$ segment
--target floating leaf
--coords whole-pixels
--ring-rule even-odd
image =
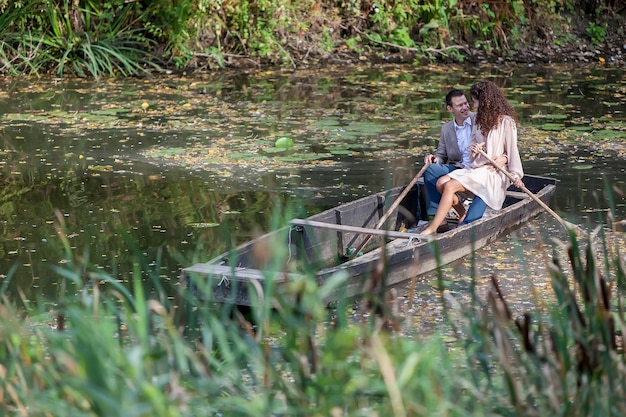
[[[569,117],[568,115],[562,114],[548,114],[544,117],[547,119],[557,120],[568,119]]]
[[[327,148],[327,151],[334,155],[345,155],[352,154],[355,153],[351,150],[344,148]]]
[[[591,126],[570,126],[566,129],[570,130],[579,131],[591,131],[595,129]]]
[[[294,143],[292,139],[287,137],[281,137],[275,141],[275,147],[278,148],[290,148],[294,146]]]
[[[263,152],[270,154],[283,153],[287,151],[288,150],[287,148],[277,147],[272,147],[270,148],[263,148]]]
[[[599,140],[609,140],[613,141],[626,140],[626,132],[611,130],[604,129],[602,130],[597,130],[592,133],[592,138]]]
[[[314,125],[317,129],[324,130],[328,130],[337,129],[340,124],[339,120],[335,118],[324,118],[326,119],[315,120]]]
[[[541,125],[541,129],[549,131],[560,131],[565,129],[565,127],[563,124],[555,123],[545,123]]]
[[[192,228],[200,229],[203,228],[210,228],[219,226],[219,223],[215,223],[209,222],[211,223],[204,222],[201,222],[197,223],[191,223],[186,226],[188,226]]]
[[[167,156],[176,155],[180,155],[184,154],[188,152],[188,149],[184,148],[172,148],[162,149],[158,148],[160,149],[152,149],[145,152],[150,155],[149,156],[157,158]]]
[[[249,153],[231,153],[233,154],[229,154],[229,157],[235,160],[251,160],[258,159],[260,155]]]
[[[109,172],[113,171],[113,167],[109,165],[104,166],[100,165],[90,165],[89,168],[91,170],[98,171]]]

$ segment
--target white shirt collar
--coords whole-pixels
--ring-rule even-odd
[[[472,126],[472,122],[471,117],[468,116],[464,121],[462,126],[458,126],[456,122],[456,120],[453,120],[455,128],[456,129],[463,129],[467,126],[469,125],[470,127]]]

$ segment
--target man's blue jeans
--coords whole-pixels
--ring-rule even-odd
[[[428,204],[427,214],[432,217],[436,212],[439,203],[441,198],[441,194],[436,187],[437,180],[442,176],[446,175],[458,168],[456,166],[447,164],[431,164],[424,173],[424,182]],[[475,195],[467,212],[464,220],[461,224],[467,224],[479,219],[482,217],[486,209],[486,205],[480,197],[476,196]]]

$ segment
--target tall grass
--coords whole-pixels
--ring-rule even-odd
[[[384,325],[393,318],[383,299],[368,304],[377,306],[366,323],[352,320],[352,303],[344,299],[330,310],[322,302],[327,292],[344,283],[346,277],[337,276],[319,288],[312,276],[294,284],[289,295],[274,294],[270,286],[263,287],[263,304],[249,312],[226,305],[215,305],[199,295],[210,287],[190,289],[158,278],[159,265],[150,266],[137,250],[135,272],[122,284],[88,263],[88,253],[72,253],[60,222],[59,231],[69,262],[54,271],[63,284],[55,304],[42,301],[19,308],[3,294],[0,306],[0,408],[9,415],[22,416],[500,416],[618,416],[626,412],[626,374],[622,341],[624,266],[618,248],[607,245],[597,251],[598,237],[580,243],[574,234],[569,236],[566,264],[557,253],[549,266],[555,301],[515,318],[494,276],[487,298],[474,294],[472,305],[460,306],[443,331],[454,330],[458,341],[436,335],[414,340]],[[155,271],[147,281],[140,271]]]
[[[547,303],[535,292],[534,299],[539,311],[528,311],[515,318],[495,276],[491,278],[492,283],[486,299],[463,311],[467,359],[477,389],[488,395],[494,410],[504,415],[531,416],[617,416],[626,413],[626,372],[624,357],[624,259],[621,246],[610,242],[624,242],[618,231],[610,231],[601,237],[591,234],[579,240],[571,230],[564,260],[555,254],[548,266],[555,302]]]
[[[40,75],[47,72],[51,72],[59,76],[69,74],[82,77],[89,76],[96,78],[104,76],[131,76],[146,73],[150,70],[159,69],[159,60],[154,53],[155,41],[150,38],[148,29],[144,27],[141,21],[145,12],[138,6],[138,2],[115,1],[100,5],[95,2],[29,0],[22,3],[7,4],[0,18],[0,35],[2,35],[2,51],[0,58],[5,71],[15,74]]]

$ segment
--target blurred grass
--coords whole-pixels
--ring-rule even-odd
[[[316,285],[312,273],[305,283],[293,286],[291,297],[277,296],[265,285],[262,305],[248,312],[227,305],[215,305],[178,285],[169,288],[156,274],[146,282],[140,271],[153,270],[136,250],[136,266],[130,289],[88,263],[88,253],[73,254],[63,233],[63,217],[59,215],[59,232],[70,262],[55,270],[63,284],[57,303],[26,303],[20,308],[3,293],[0,308],[0,409],[5,416],[484,416],[623,416],[626,412],[626,374],[623,333],[624,258],[609,237],[619,231],[606,229],[581,240],[570,233],[565,260],[555,253],[549,270],[556,302],[538,302],[544,308],[514,317],[495,276],[486,298],[473,293],[471,305],[459,305],[442,293],[447,322],[434,336],[413,339],[395,331],[398,322],[382,291],[363,303],[371,309],[367,322],[356,322],[351,316],[351,301],[342,300],[330,310],[321,302],[329,288]],[[346,278],[338,275],[326,285],[341,285]]]

